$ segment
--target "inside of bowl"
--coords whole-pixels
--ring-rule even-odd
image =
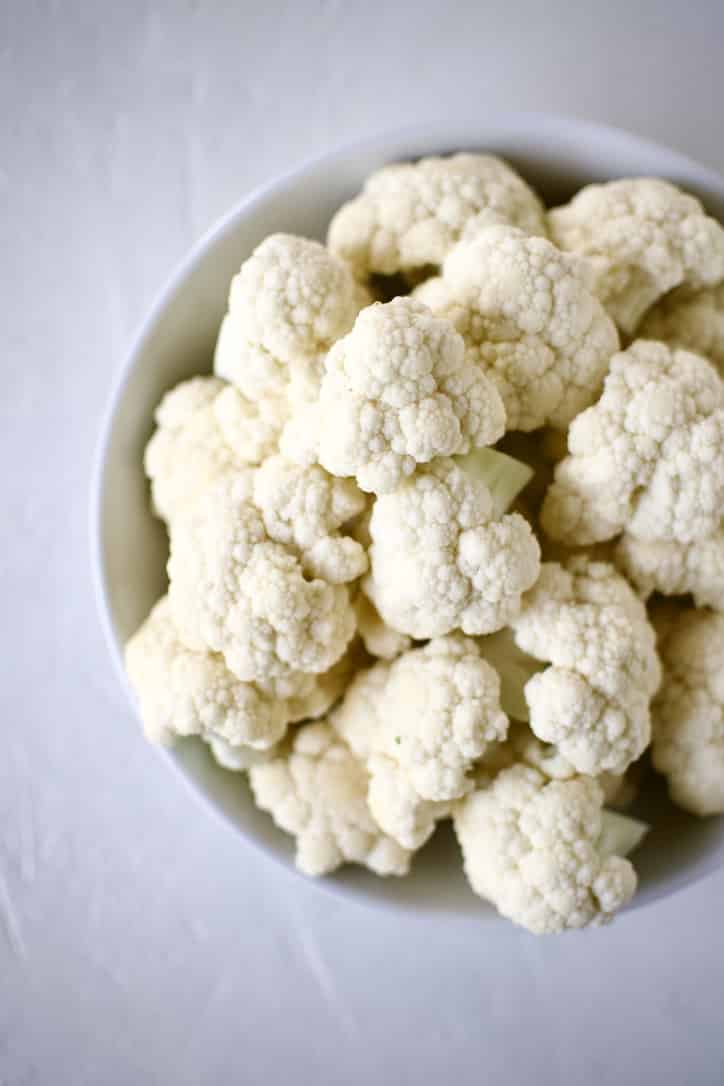
[[[712,213],[724,219],[724,188],[699,168],[669,151],[610,130],[534,117],[489,127],[477,141],[432,129],[423,136],[397,137],[338,153],[309,166],[241,205],[200,245],[166,289],[135,348],[115,404],[99,486],[99,539],[101,578],[118,662],[121,648],[165,589],[166,534],[152,514],[142,466],[142,452],[152,430],[154,409],[164,391],[193,374],[210,372],[216,335],[226,304],[229,281],[247,255],[268,233],[283,230],[323,239],[330,216],[370,172],[386,162],[449,150],[482,149],[502,154],[535,186],[549,205],[560,202],[585,183],[619,176],[654,175],[671,178],[702,197]],[[654,826],[635,858],[641,885],[635,904],[653,900],[713,870],[724,861],[724,830],[721,819],[698,820],[671,806],[661,781],[648,788],[637,812]],[[416,858],[410,878],[380,880],[360,870],[343,871],[331,884],[362,897],[423,909],[479,912],[481,903],[467,890],[453,834],[444,826]],[[254,805],[243,777],[217,766],[202,743],[191,741],[180,744],[172,756],[190,781],[233,826],[285,863],[293,861],[291,843]]]

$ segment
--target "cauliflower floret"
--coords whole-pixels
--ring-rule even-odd
[[[536,736],[553,745],[577,772],[594,776],[606,771],[619,774],[638,758],[651,741],[650,700],[660,682],[660,667],[656,652],[654,631],[648,622],[644,605],[612,566],[580,557],[570,560],[566,568],[545,562],[535,587],[524,597],[522,610],[512,623],[517,646],[537,659],[551,662],[551,666],[533,675],[524,686],[530,725]]]
[[[255,461],[254,435],[246,437],[230,420],[225,433],[219,422],[217,406],[222,398],[230,406],[227,393],[238,397],[238,410],[243,416],[245,400],[223,382],[213,377],[197,377],[178,385],[164,396],[155,413],[157,428],[145,451],[144,466],[151,483],[153,506],[158,516],[169,522],[185,507],[225,474],[232,473],[245,477],[249,486],[251,475],[247,465]],[[235,443],[227,441],[227,433],[234,437]],[[277,425],[277,438],[281,426]]]
[[[282,430],[288,416],[288,405],[286,400],[280,397],[268,397],[257,400],[249,400],[234,386],[226,385],[215,400],[213,408],[217,425],[226,443],[241,463],[258,465],[277,451]]]
[[[647,315],[641,326],[640,335],[645,338],[657,339],[707,357],[724,375],[724,284],[693,293],[685,288],[681,288],[664,297]]]
[[[547,424],[562,429],[597,397],[612,355],[620,347],[615,325],[591,291],[588,267],[575,257],[560,252],[548,241],[509,226],[493,226],[455,247],[445,261],[441,280],[427,280],[414,294],[435,313],[449,318],[464,338],[468,355],[495,383],[505,405],[507,429],[529,431]]]
[[[370,655],[387,660],[392,660],[411,647],[412,642],[410,637],[400,633],[384,622],[366,595],[360,592],[355,601],[355,608],[357,616],[357,629],[366,650]]]
[[[553,933],[607,921],[632,898],[638,880],[630,861],[616,855],[607,855],[603,847],[602,790],[592,778],[547,782],[544,776],[533,768],[518,765],[500,772],[490,785],[472,793],[456,806],[454,814],[455,829],[462,850],[466,875],[474,891],[494,904],[501,914],[535,933]]]
[[[365,279],[374,273],[389,275],[441,264],[451,247],[463,236],[474,233],[479,223],[490,221],[509,222],[531,233],[545,233],[543,207],[533,191],[506,163],[490,155],[461,153],[446,157],[424,158],[415,163],[394,164],[381,169],[368,178],[362,192],[338,211],[329,228],[328,243],[331,250],[350,264],[358,278]]]
[[[561,249],[579,253],[589,260],[594,271],[596,293],[623,331],[632,335],[646,311],[665,293],[682,284],[694,289],[719,283],[724,277],[724,229],[717,221],[706,215],[700,201],[664,180],[641,178],[619,180],[582,188],[567,205],[552,210],[548,217],[551,238]]]
[[[651,542],[637,539],[625,532],[616,548],[615,555],[617,564],[646,600],[654,591],[667,596],[691,594],[697,607],[707,606],[724,611],[724,530],[720,529],[712,536],[686,544],[672,541]]]
[[[297,461],[309,461],[308,441],[311,434],[315,435],[317,460],[333,475],[355,477],[362,490],[388,494],[421,463],[493,443],[504,434],[504,413],[502,403],[494,386],[476,366],[466,361],[463,340],[447,320],[434,317],[427,308],[408,298],[398,298],[389,303],[370,306],[360,314],[351,333],[336,343],[328,355],[317,410],[317,424],[305,418],[300,450],[286,433],[283,449]]]
[[[652,756],[654,767],[667,776],[671,797],[676,804],[693,813],[702,816],[724,813],[724,614],[692,609],[684,613],[663,637],[660,646],[664,670],[664,679],[653,707],[654,726]]]
[[[283,746],[282,742],[277,743],[265,750],[256,750],[247,746],[235,746],[220,738],[211,735],[207,741],[214,759],[222,768],[234,772],[247,772],[254,766],[266,764],[279,756]]]
[[[706,359],[653,341],[639,340],[613,358],[600,401],[573,420],[569,433],[569,454],[558,465],[541,511],[541,526],[554,539],[581,545],[609,539],[625,529],[629,534],[645,540],[674,540],[685,544],[712,534],[719,527],[724,491],[724,382]]]
[[[208,742],[220,744],[237,758],[251,758],[249,751],[267,750],[282,738],[289,723],[324,714],[341,693],[346,678],[338,669],[323,676],[301,675],[288,676],[287,691],[294,695],[282,699],[274,687],[240,681],[227,667],[221,654],[189,649],[180,639],[174,622],[168,597],[163,597],[155,606],[146,620],[126,646],[126,663],[129,679],[139,701],[145,733],[153,742],[168,744],[177,736],[199,735]]]
[[[293,399],[314,397],[321,374],[321,359],[333,342],[350,330],[358,311],[371,300],[365,290],[357,284],[347,267],[318,242],[285,234],[274,234],[264,240],[243,264],[231,283],[228,312],[222,324],[215,354],[215,372],[238,386],[248,399],[256,400],[270,396],[285,396],[292,384]]]
[[[306,572],[334,584],[355,580],[368,570],[367,556],[361,544],[349,536],[339,535],[339,529],[365,509],[365,498],[352,480],[335,478],[318,466],[300,467],[280,454],[267,459],[258,470],[254,478],[253,499],[262,514],[267,532],[274,541],[290,545],[300,552]]]
[[[393,493],[381,496],[375,501],[370,522],[372,545],[369,552],[371,572],[362,585],[385,622],[397,630],[418,639],[440,636],[459,628],[466,634],[488,634],[509,623],[519,609],[521,594],[533,585],[539,570],[540,547],[525,519],[516,513],[496,519],[493,499],[485,483],[473,477],[462,464],[450,459],[440,459],[419,470]]]
[[[296,734],[288,752],[265,764],[252,766],[248,774],[257,805],[270,813],[278,826],[296,838],[296,864],[303,873],[314,876],[328,874],[347,862],[364,865],[379,875],[405,875],[409,869],[411,853],[382,832],[371,816],[367,802],[368,777],[363,765],[326,722],[303,726]]]
[[[320,673],[328,670],[343,654],[355,631],[355,616],[346,587],[306,578],[298,557],[284,545],[270,540],[259,510],[235,489],[233,481],[223,480],[174,523],[168,568],[170,581],[169,596],[181,637],[189,647],[222,653],[230,670],[243,681],[283,680],[290,672]]]

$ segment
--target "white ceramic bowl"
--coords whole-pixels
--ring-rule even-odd
[[[306,164],[246,198],[202,238],[172,276],[141,327],[112,395],[100,443],[92,500],[92,540],[99,605],[108,643],[124,686],[122,647],[164,589],[167,545],[164,530],[150,512],[148,491],[142,468],[142,452],[152,430],[152,413],[163,392],[187,376],[210,371],[215,337],[225,308],[230,279],[255,246],[272,231],[288,231],[323,240],[329,219],[341,203],[355,193],[371,172],[387,162],[464,149],[494,151],[509,160],[550,204],[566,199],[582,184],[624,176],[651,175],[668,178],[700,196],[710,211],[724,221],[724,179],[681,155],[618,130],[574,120],[535,114],[516,115],[436,124],[383,135],[360,144],[343,147]],[[699,821],[671,808],[661,787],[642,801],[641,812],[655,827],[635,857],[641,885],[634,905],[649,902],[698,880],[724,863],[724,819]],[[492,915],[467,888],[450,828],[442,827],[416,860],[410,878],[384,880],[352,868],[319,883],[381,904]],[[287,866],[294,862],[291,843],[253,804],[243,777],[217,768],[203,744],[189,740],[165,757],[236,831]]]

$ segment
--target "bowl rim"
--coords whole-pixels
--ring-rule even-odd
[[[401,149],[439,141],[440,154],[494,142],[496,138],[527,134],[535,124],[537,141],[549,131],[560,137],[602,137],[641,155],[665,155],[670,169],[695,178],[698,187],[711,190],[724,200],[724,174],[673,148],[615,125],[548,111],[506,111],[492,116],[471,114],[451,122],[439,115],[426,121],[384,128],[361,139],[344,140],[303,160],[248,191],[202,233],[170,271],[135,330],[111,380],[92,457],[89,493],[88,524],[93,594],[106,648],[133,715],[138,719],[137,705],[126,674],[122,641],[113,622],[103,541],[103,501],[107,463],[117,409],[131,376],[163,312],[195,268],[236,224],[289,185],[300,180],[326,162],[330,164],[353,152],[390,150],[390,162],[414,156]],[[405,912],[419,911],[409,900],[372,894],[338,877],[312,879],[297,870],[293,862],[235,822],[186,771],[171,749],[149,744],[183,782],[187,789],[214,817],[248,845],[271,860],[291,878],[299,878],[335,898],[365,906]],[[623,912],[645,908],[709,877],[714,869],[695,871],[688,879],[653,889],[644,900],[633,899]],[[475,904],[476,922],[499,918],[493,909],[479,900]],[[465,911],[452,909],[461,918],[470,916]],[[417,155],[435,154],[427,149]],[[716,867],[724,867],[724,857]]]

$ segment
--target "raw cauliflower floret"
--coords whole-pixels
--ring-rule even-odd
[[[596,293],[623,331],[633,334],[647,310],[665,293],[683,284],[692,289],[718,284],[724,277],[724,229],[717,221],[706,215],[699,200],[663,180],[647,178],[618,180],[584,187],[564,206],[552,210],[548,217],[551,239],[562,249],[580,254],[590,262],[594,272]]]
[[[418,639],[440,636],[459,628],[466,634],[488,634],[509,623],[519,609],[521,594],[533,585],[539,570],[540,548],[526,520],[516,513],[496,519],[493,499],[486,485],[454,460],[442,458],[420,469],[394,492],[377,498],[369,521],[372,544],[369,552],[371,571],[362,585],[384,621],[395,629]]]
[[[626,350],[614,356],[601,398],[572,422],[568,436],[569,455],[559,463],[541,511],[541,524],[551,538],[570,544],[587,544],[610,539],[625,529],[630,535],[647,540],[670,540],[686,543],[711,535],[719,527],[724,491],[724,383],[712,365],[701,357],[654,341],[637,340]]]
[[[441,264],[452,246],[463,236],[474,233],[480,222],[499,221],[511,223],[531,233],[545,233],[545,215],[540,201],[524,181],[504,161],[489,155],[462,153],[446,157],[424,158],[415,163],[395,164],[382,168],[368,178],[362,192],[336,212],[329,229],[328,243],[331,250],[350,264],[357,277],[364,280],[373,274],[389,275]]]
[[[466,360],[463,340],[447,320],[434,317],[426,307],[404,296],[389,303],[370,306],[359,315],[351,332],[337,343],[328,354],[317,410],[317,425],[305,423],[305,432],[315,434],[317,459],[332,475],[354,477],[363,491],[389,494],[422,463],[495,443],[504,433],[504,410],[497,390],[479,368]],[[285,445],[294,459],[309,459],[303,440],[301,454]]]
[[[652,753],[654,768],[667,776],[671,797],[676,804],[693,813],[702,816],[724,813],[724,615],[703,610],[691,609],[683,614],[663,637],[660,646],[665,676],[653,707],[654,727]]]
[[[491,226],[469,241],[458,244],[445,260],[441,280],[427,280],[414,295],[436,313],[450,318],[464,338],[468,355],[495,383],[505,405],[507,429],[529,431],[548,424],[564,430],[573,418],[597,398],[611,358],[619,346],[617,329],[590,288],[589,268],[576,257],[561,252],[548,241],[509,226]]]
[[[667,596],[692,595],[697,608],[707,606],[724,611],[724,530],[720,529],[711,536],[690,543],[639,540],[625,532],[615,550],[616,562],[645,600],[655,591]]]
[[[708,288],[693,293],[684,287],[664,297],[646,316],[639,333],[644,338],[657,339],[704,356],[708,359],[724,374],[724,282],[716,287]]]
[[[580,773],[594,776],[603,772],[622,773],[647,747],[651,738],[650,701],[660,682],[660,668],[655,646],[655,634],[647,619],[645,608],[623,577],[610,565],[579,557],[570,560],[566,569],[554,563],[544,563],[536,586],[524,597],[521,612],[512,622],[516,643],[525,652],[552,665],[532,676],[524,686],[531,728],[537,737],[556,746],[559,753]]]
[[[282,420],[267,417],[266,424],[257,414],[258,426],[246,431],[245,412],[250,406],[240,394],[218,379],[211,377],[197,377],[179,384],[164,396],[155,413],[156,430],[145,451],[144,463],[151,485],[154,511],[167,522],[225,474],[232,472],[250,479],[248,464],[256,462],[256,454],[269,452],[280,431]],[[227,421],[223,425],[217,410],[223,402],[222,418]]]
[[[181,637],[189,647],[222,653],[230,670],[243,681],[281,681],[293,672],[318,673],[328,671],[343,654],[355,631],[355,616],[346,587],[306,577],[299,559],[289,548],[270,539],[260,511],[235,489],[233,481],[223,480],[174,523],[168,568],[170,581],[169,596]]]
[[[633,897],[638,880],[630,861],[616,855],[607,855],[603,846],[602,791],[593,778],[550,782],[534,768],[518,765],[500,772],[491,784],[468,795],[454,810],[454,826],[463,855],[465,872],[474,892],[493,903],[500,913],[536,934],[551,933],[606,922]]]
[[[392,660],[411,647],[412,642],[410,637],[397,631],[385,623],[368,598],[364,593],[360,592],[355,600],[355,608],[357,616],[357,629],[366,650],[370,655],[386,660]]]
[[[285,396],[291,385],[296,399],[314,396],[321,371],[321,358],[335,341],[350,329],[358,312],[371,299],[354,279],[347,267],[318,242],[286,234],[274,234],[265,239],[243,264],[231,283],[228,312],[222,324],[215,354],[215,373],[238,386],[249,399],[256,400],[270,396]]]
[[[363,765],[326,722],[303,726],[296,734],[288,752],[264,764],[252,766],[248,774],[257,805],[270,813],[278,826],[296,838],[296,864],[301,871],[312,876],[329,874],[345,863],[357,863],[366,866],[379,875],[405,875],[409,869],[411,853],[382,832],[370,813],[367,802],[368,776]]]
[[[355,580],[368,570],[367,554],[361,544],[349,536],[338,534],[341,528],[365,509],[365,498],[352,480],[335,478],[316,465],[301,467],[279,454],[268,458],[255,473],[252,498],[262,514],[267,532],[274,541],[290,545],[300,552],[305,571],[334,585]]]

